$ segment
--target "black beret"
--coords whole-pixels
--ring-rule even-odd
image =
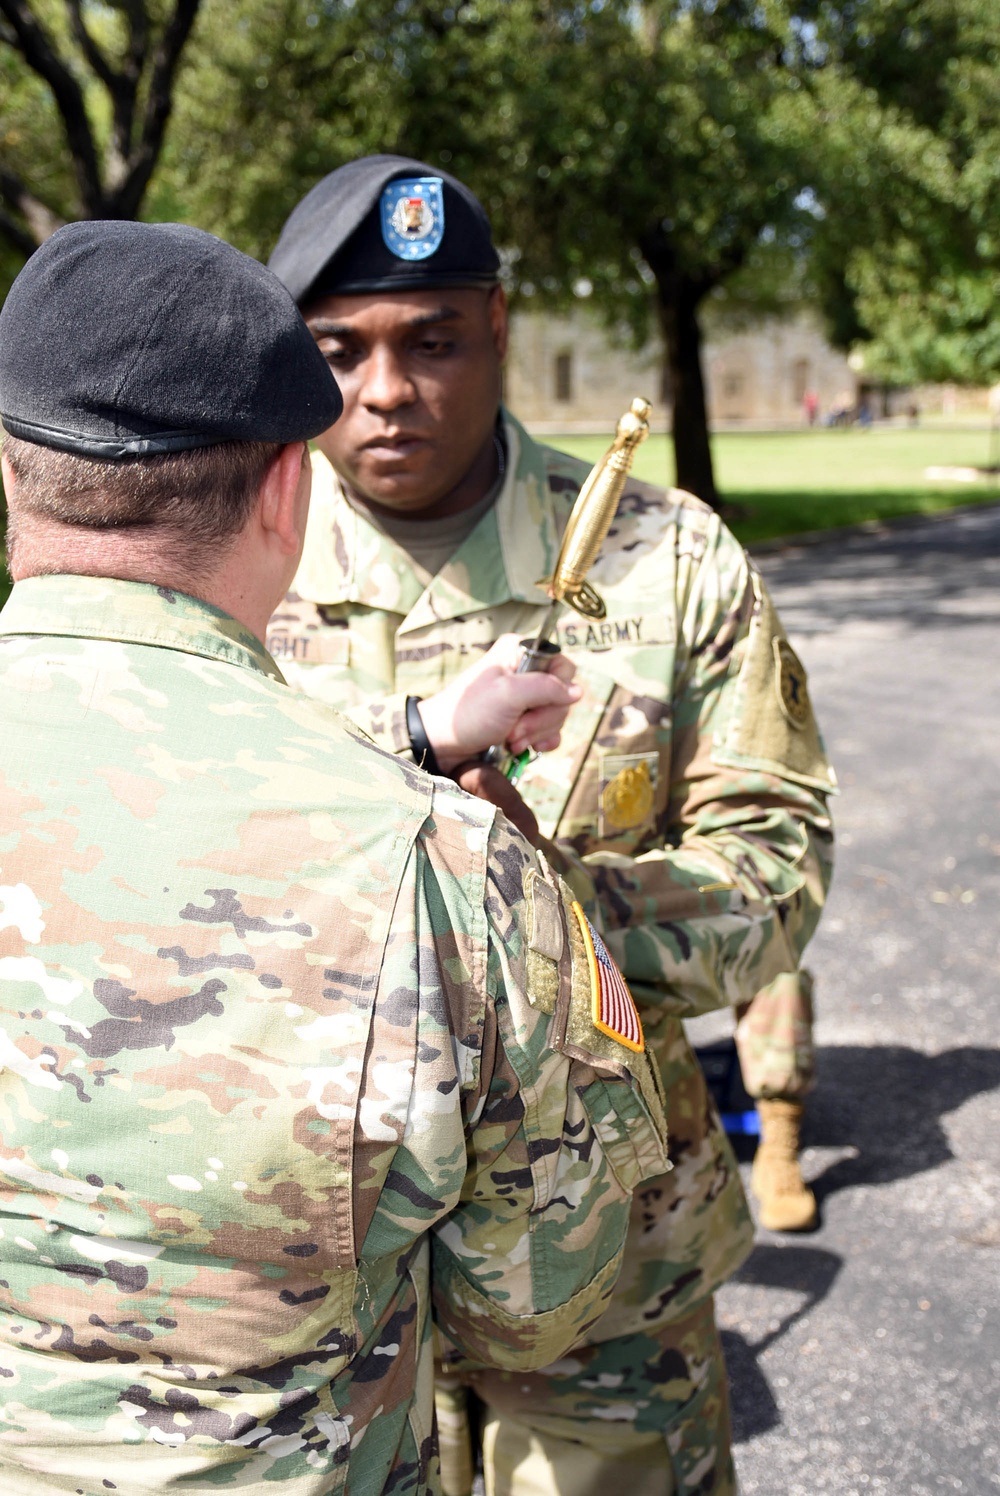
[[[181,225],[94,221],[73,223],[59,230],[28,259],[0,312],[0,420],[11,435],[44,446],[106,460],[181,451],[242,439],[286,443],[308,439],[327,429],[343,410],[339,389],[287,291],[266,268],[205,231]]]
[[[443,171],[414,159],[393,155],[375,155],[353,161],[322,179],[295,208],[284,226],[269,263],[300,306],[318,296],[453,286],[491,286],[497,282],[500,262],[492,240],[489,222],[479,201],[464,184]]]

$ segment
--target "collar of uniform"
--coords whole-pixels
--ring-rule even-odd
[[[549,599],[537,581],[552,572],[560,542],[560,531],[547,480],[544,449],[534,443],[520,424],[505,409],[502,413],[507,459],[506,477],[496,502],[432,581],[412,609],[401,632],[514,601],[546,605]]]
[[[505,410],[503,417],[507,451],[507,472],[498,500],[424,590],[413,573],[407,554],[393,539],[379,532],[347,502],[334,469],[320,453],[313,454],[313,492],[305,547],[293,591],[305,601],[329,605],[349,601],[400,614],[406,619],[402,632],[514,600],[544,604],[548,599],[536,582],[552,571],[561,535],[547,482],[544,453]]]
[[[509,598],[544,605],[551,601],[538,582],[553,573],[568,515],[565,501],[557,503],[550,488],[546,449],[532,439],[518,421],[505,410],[503,416],[508,455],[507,479],[497,505],[499,535],[507,581]]]
[[[116,579],[69,575],[44,575],[18,581],[0,615],[0,636],[35,635],[104,639],[173,649],[248,668],[284,683],[284,677],[263,645],[244,625],[211,604],[165,587]]]
[[[413,574],[406,553],[393,539],[377,530],[346,499],[337,472],[321,452],[312,452],[312,489],[305,544],[293,585],[293,593],[305,601],[321,606],[349,602],[405,615],[424,589]]]

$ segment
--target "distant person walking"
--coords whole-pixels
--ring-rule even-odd
[[[826,419],[826,425],[832,427],[849,426],[852,422],[854,414],[854,396],[850,390],[843,390],[835,399]]]
[[[819,398],[817,393],[812,390],[807,390],[803,397],[803,407],[807,423],[811,427],[815,425],[818,419],[819,407]]]

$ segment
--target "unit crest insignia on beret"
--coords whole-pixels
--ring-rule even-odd
[[[645,1047],[642,1026],[634,1001],[625,980],[599,934],[590,922],[579,903],[574,901],[572,907],[580,928],[586,949],[591,981],[592,1021],[598,1031],[618,1041],[631,1050],[641,1053]]]
[[[812,714],[805,670],[790,644],[785,639],[774,639],[773,645],[777,666],[777,687],[779,704],[786,718],[795,728],[803,728]]]
[[[380,201],[382,235],[387,248],[400,259],[413,262],[426,259],[438,249],[443,239],[445,223],[442,179],[434,177],[396,178],[384,188]]]

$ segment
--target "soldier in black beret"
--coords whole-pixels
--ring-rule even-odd
[[[562,1353],[605,1304],[618,1269],[633,1187],[666,1164],[658,1090],[640,1047],[612,1044],[590,1019],[587,956],[572,940],[572,898],[502,815],[379,749],[337,712],[290,689],[262,640],[268,617],[296,574],[310,500],[307,438],[329,429],[342,407],[338,388],[285,287],[260,265],[195,229],[98,222],[64,228],[30,259],[0,315],[0,406],[15,588],[0,614],[0,1058],[4,1111],[0,1172],[4,1405],[0,1428],[0,1492],[249,1492],[437,1496],[431,1315],[469,1356],[527,1370]],[[531,1160],[543,1154],[558,1197],[539,1221]],[[622,1185],[614,1147],[621,1137],[637,1163]]]
[[[750,1251],[753,1230],[734,1159],[681,1026],[682,1016],[748,1001],[760,1020],[750,1037],[766,1135],[756,1179],[770,1225],[799,1230],[815,1220],[815,1203],[798,1170],[795,1139],[808,1072],[808,980],[792,969],[816,922],[830,871],[826,794],[832,786],[799,668],[761,583],[736,540],[695,497],[630,480],[593,576],[609,615],[593,626],[567,611],[555,633],[587,691],[557,736],[537,712],[512,721],[501,710],[546,675],[511,676],[518,638],[535,634],[549,605],[543,589],[587,466],[534,440],[500,403],[508,320],[498,258],[483,209],[465,186],[428,162],[378,155],[343,166],[319,183],[289,217],[270,263],[292,292],[345,394],[344,417],[315,442],[313,508],[301,568],[269,632],[272,650],[301,689],[342,707],[389,750],[439,765],[541,838],[546,857],[570,879],[588,913],[596,908],[646,1015],[668,1093],[673,1169],[637,1199],[621,1283],[609,1310],[568,1358],[532,1377],[473,1368],[468,1374],[487,1408],[483,1446],[488,1496],[567,1491],[593,1496],[627,1481],[634,1496],[671,1490],[728,1496],[734,1491],[725,1366],[714,1318],[713,1292]],[[461,760],[498,742],[543,750],[513,788],[489,766]],[[470,1474],[454,1458],[455,1407],[440,1422],[449,1496],[465,1496]]]
[[[226,442],[297,443],[331,426],[342,410],[341,398],[292,300],[264,268],[214,236],[184,225],[105,221],[73,223],[60,230],[27,262],[0,314],[0,419],[10,435],[42,446],[107,461],[200,449]]]
[[[506,472],[507,454],[499,411],[502,361],[506,351],[507,313],[497,254],[486,213],[470,189],[446,172],[405,156],[377,155],[351,162],[320,181],[292,212],[268,264],[293,294],[334,373],[350,377],[375,327],[343,324],[342,310],[377,319],[391,309],[390,340],[414,376],[401,390],[393,372],[388,389],[372,389],[350,405],[346,428],[319,436],[313,471],[319,475],[317,533],[327,527],[331,466],[344,479],[344,496],[365,522],[390,536],[400,537],[421,578],[433,576],[491,508]],[[543,751],[556,745],[567,708],[579,697],[569,660],[557,660],[548,676],[516,675],[518,639],[504,634],[454,687],[393,700],[377,731],[388,746],[405,745],[425,767],[449,773],[469,763],[459,780],[476,793],[488,778],[493,797],[529,837],[538,831],[534,818],[503,779],[477,761],[492,742]],[[297,613],[283,610],[272,621],[270,644],[283,655],[293,679],[315,691],[317,674],[299,681],[300,663],[313,664],[310,636],[288,645],[286,621],[297,631]],[[317,578],[317,592],[301,572],[298,584],[319,600],[330,577]],[[322,671],[336,700],[338,672]]]
[[[9,512],[8,561],[14,580],[47,572],[77,572],[162,584],[213,601],[261,639],[283,574],[300,550],[311,486],[306,441],[333,424],[343,410],[340,392],[288,292],[268,270],[210,234],[184,225],[101,221],[74,223],[59,230],[29,259],[0,310],[0,420],[6,433],[3,456]]]
[[[344,294],[465,287],[494,288],[498,283],[500,264],[486,215],[477,198],[465,185],[447,173],[405,157],[378,154],[351,162],[318,183],[290,214],[268,264],[302,307],[335,293]]]
[[[311,486],[306,441],[335,422],[343,409],[339,390],[288,292],[268,270],[208,233],[181,225],[102,221],[74,223],[58,231],[27,262],[0,311],[0,419],[6,434],[3,455],[9,511],[8,561],[14,579],[46,572],[79,572],[162,584],[212,600],[262,639],[278,579],[300,550]]]

